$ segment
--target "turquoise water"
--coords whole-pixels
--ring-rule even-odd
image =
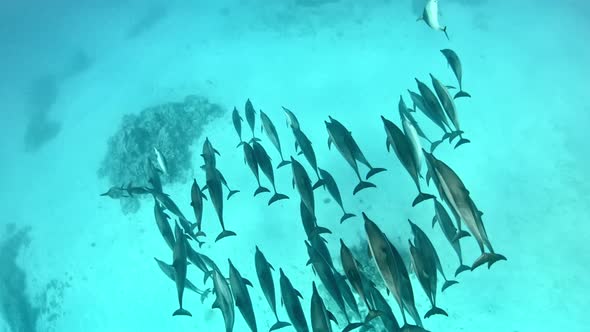
[[[407,240],[411,237],[408,217],[422,227],[434,244],[449,277],[457,266],[457,257],[438,227],[429,227],[434,213],[431,201],[411,207],[417,189],[393,152],[387,153],[381,114],[401,126],[397,109],[400,95],[411,105],[407,89],[417,90],[415,77],[430,85],[430,72],[449,85],[458,85],[440,50],[450,47],[459,55],[463,66],[463,88],[473,97],[455,99],[463,132],[472,142],[456,149],[445,141],[434,153],[460,175],[480,211],[494,249],[509,260],[458,275],[459,284],[438,295],[437,304],[449,313],[422,320],[429,331],[586,331],[589,251],[590,183],[587,178],[588,152],[586,128],[590,120],[587,78],[590,74],[590,49],[585,42],[590,26],[590,7],[583,1],[479,1],[439,0],[441,24],[448,26],[449,39],[416,19],[416,6],[410,1],[311,1],[84,1],[55,0],[48,3],[30,0],[0,4],[0,97],[2,101],[0,196],[3,215],[0,226],[0,331],[224,331],[222,312],[210,309],[215,297],[211,295],[203,302],[193,292],[185,291],[184,306],[194,317],[171,317],[178,304],[175,285],[158,269],[153,257],[172,263],[172,254],[159,233],[153,215],[153,200],[149,195],[135,201],[137,212],[125,214],[119,201],[98,195],[119,184],[142,163],[110,138],[120,134],[123,116],[168,103],[182,103],[188,95],[198,95],[223,109],[173,141],[191,152],[188,166],[178,166],[177,182],[162,176],[165,190],[191,222],[195,220],[189,198],[193,176],[203,186],[206,180],[200,151],[207,136],[218,151],[217,164],[231,187],[241,191],[224,203],[225,225],[238,234],[215,242],[220,226],[210,200],[204,202],[203,228],[208,235],[200,252],[212,258],[228,277],[228,258],[255,287],[249,289],[259,330],[267,330],[276,320],[261,291],[253,262],[257,245],[274,267],[279,317],[287,321],[285,308],[280,306],[279,267],[303,295],[302,306],[309,324],[312,281],[322,284],[309,265],[299,210],[300,195],[292,186],[291,166],[275,170],[277,189],[291,198],[267,206],[268,194],[252,197],[257,183],[247,166],[230,116],[235,105],[244,117],[244,104],[248,98],[271,118],[279,133],[285,158],[295,156],[306,168],[313,183],[318,177],[302,156],[297,156],[281,105],[293,111],[313,145],[319,166],[331,172],[338,183],[346,209],[358,216],[339,224],[342,211],[323,188],[314,191],[317,222],[333,231],[325,235],[336,269],[340,269],[339,238],[365,255],[367,243],[361,211],[377,223],[409,263]],[[335,148],[328,150],[325,125],[329,115],[346,125],[373,166],[388,168],[371,179],[378,187],[351,195],[358,179]],[[414,273],[410,275],[418,311],[423,315],[431,306]],[[465,263],[469,265],[481,254],[473,238],[461,240]],[[438,140],[443,132],[419,111],[414,115],[429,137]],[[261,129],[257,116],[256,133],[276,165],[281,158]],[[131,165],[114,170],[99,171],[106,160],[123,160]],[[190,264],[187,277],[202,289],[202,273]],[[319,286],[327,305],[345,328],[343,315]],[[401,324],[402,320],[395,298],[380,288]],[[234,332],[250,330],[236,308]],[[252,137],[246,121],[242,123],[243,139]],[[435,187],[421,182],[424,192],[437,193]],[[153,128],[166,127],[167,120],[157,120]],[[262,173],[262,184],[271,187]],[[363,178],[368,169],[360,165]]]

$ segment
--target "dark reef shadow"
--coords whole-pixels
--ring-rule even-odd
[[[26,123],[24,137],[24,150],[27,152],[35,152],[54,139],[60,133],[62,126],[60,122],[56,119],[52,119],[49,113],[51,112],[60,92],[60,85],[66,80],[70,78],[81,74],[89,69],[95,61],[84,50],[80,49],[74,53],[72,57],[65,65],[59,73],[41,75],[32,81],[29,87],[25,93],[27,111]]]
[[[166,17],[168,16],[169,8],[162,4],[154,5],[147,9],[144,15],[139,18],[128,30],[126,36],[127,39],[134,39],[144,34],[155,26]]]
[[[29,234],[30,228],[25,228],[14,232],[9,229],[5,233],[13,233],[4,238],[0,238],[0,315],[8,325],[11,331],[26,332],[37,332],[37,322],[40,315],[40,309],[32,304],[30,298],[26,295],[27,287],[27,277],[26,272],[16,263],[16,259],[21,249],[27,246],[30,242]]]

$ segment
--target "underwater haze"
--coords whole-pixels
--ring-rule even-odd
[[[364,331],[587,331],[590,284],[590,193],[588,132],[590,105],[587,79],[590,75],[590,3],[580,0],[282,0],[221,0],[215,1],[165,0],[25,0],[0,2],[0,154],[0,332],[137,331],[252,331],[247,309],[252,307],[257,330],[267,331],[279,320],[293,324],[279,330],[317,330],[318,321],[329,316],[312,314],[312,282],[338,323],[330,323],[335,332],[364,319],[370,306],[378,306],[373,295],[366,303],[342,265],[340,240],[350,247],[362,274],[387,301],[393,317],[379,307],[380,316],[354,327]],[[257,247],[271,264],[276,294],[276,317],[263,291],[255,263]],[[461,227],[471,235],[461,238],[461,256],[453,248],[460,239],[449,239],[433,221],[436,200],[450,216],[451,227]],[[426,233],[440,259],[440,267],[412,230],[409,219]],[[304,320],[289,314],[297,295],[286,288],[280,270],[300,294]],[[343,208],[331,193],[322,169],[330,173],[339,189]],[[436,292],[436,306],[448,313],[424,317],[433,306],[428,295]],[[457,66],[440,50],[451,50],[460,60],[462,75],[456,75]],[[409,285],[421,323],[410,313]],[[419,191],[435,196],[412,205]],[[392,243],[374,250],[381,233]],[[335,292],[330,277],[345,275]],[[441,293],[444,279],[459,281]],[[455,276],[460,257],[467,270]],[[360,181],[375,185],[354,192]],[[404,294],[402,314],[395,290]],[[344,297],[342,287],[352,289],[353,299]],[[317,167],[310,160],[307,149],[313,149]],[[192,314],[172,316],[180,307]],[[400,130],[387,131],[386,119]],[[370,233],[371,220],[382,232]],[[400,252],[401,261],[393,258],[391,248]],[[396,280],[382,280],[389,270]],[[202,200],[202,224],[199,215],[199,196]],[[274,193],[288,196],[274,202]],[[453,98],[461,90],[470,96]],[[355,215],[341,222],[344,212]],[[264,166],[270,159],[272,176]]]

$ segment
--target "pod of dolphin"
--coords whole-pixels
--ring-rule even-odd
[[[294,286],[283,270],[279,269],[279,290],[288,321],[278,313],[274,277],[275,269],[256,245],[254,261],[259,286],[276,321],[270,331],[292,326],[297,332],[313,331],[324,332],[333,331],[333,324],[343,327],[344,332],[360,328],[367,329],[379,320],[385,331],[427,331],[421,321],[435,315],[449,316],[437,303],[438,274],[443,280],[440,292],[459,282],[447,278],[435,246],[419,225],[408,219],[413,238],[408,240],[410,262],[405,262],[398,249],[375,222],[362,212],[369,253],[389,294],[397,304],[402,320],[401,326],[388,301],[371,276],[365,274],[361,264],[347,245],[340,239],[340,260],[334,261],[326,244],[332,230],[318,224],[314,192],[321,188],[327,191],[343,212],[340,223],[358,216],[345,209],[340,190],[334,177],[325,168],[319,168],[312,143],[304,132],[294,112],[283,106],[288,128],[292,131],[297,156],[285,158],[277,129],[269,116],[260,110],[258,115],[249,98],[244,107],[245,118],[252,135],[248,141],[243,139],[242,127],[243,119],[238,108],[233,108],[232,121],[238,137],[237,148],[243,151],[244,161],[254,177],[254,196],[270,193],[269,205],[291,198],[277,190],[274,171],[290,165],[293,186],[299,197],[299,211],[306,237],[304,242],[309,258],[308,264],[346,322],[340,322],[327,307],[314,281],[309,281],[312,293],[309,322],[300,301],[304,297]],[[398,102],[399,125],[381,115],[387,152],[392,150],[414,183],[418,193],[411,204],[415,206],[429,200],[433,202],[432,228],[438,223],[444,236],[458,256],[459,264],[453,276],[486,264],[490,268],[495,262],[507,259],[494,251],[482,221],[483,213],[478,209],[463,181],[450,166],[435,156],[434,152],[441,142],[459,137],[456,148],[469,142],[460,126],[455,99],[470,96],[462,87],[462,66],[457,53],[445,48],[442,52],[457,80],[459,91],[452,97],[448,86],[430,73],[433,89],[416,77],[417,92],[408,90],[413,107],[409,108],[401,95]],[[159,232],[172,252],[172,265],[155,258],[162,272],[176,283],[178,306],[172,315],[193,316],[183,303],[185,289],[199,294],[203,303],[211,292],[216,295],[212,307],[221,310],[226,332],[233,331],[236,307],[251,331],[258,330],[249,288],[254,284],[243,277],[228,258],[229,273],[227,277],[215,262],[199,250],[207,237],[203,229],[203,211],[208,200],[216,212],[221,229],[214,242],[237,234],[227,228],[224,219],[224,202],[240,191],[231,189],[217,165],[217,158],[221,154],[206,137],[202,149],[204,184],[202,188],[194,178],[190,191],[190,203],[196,222],[190,221],[163,188],[160,176],[166,174],[168,167],[165,156],[154,146],[155,157],[147,161],[150,185],[143,187],[128,186],[112,187],[104,195],[114,199],[137,195],[151,195],[154,200],[154,215]],[[352,170],[357,181],[352,191],[353,196],[366,189],[377,187],[370,178],[387,170],[371,164],[345,125],[330,116],[325,122],[329,150],[333,145]],[[469,266],[464,263],[460,240],[473,236],[482,254]],[[443,131],[441,139],[433,141],[428,138],[414,117],[418,110]],[[416,307],[410,272],[414,274],[432,307],[422,316]],[[447,32],[438,21],[438,0],[428,0],[422,18],[431,28]],[[261,127],[280,160],[276,168],[260,137],[256,137],[256,118],[261,120]],[[200,289],[187,276],[189,262],[203,273],[203,285],[211,279],[211,288]],[[273,191],[262,185],[260,172],[264,175]],[[362,177],[359,164],[364,165],[369,171]],[[422,139],[430,144],[429,150],[422,148]],[[177,218],[172,227],[168,212]],[[314,173],[316,180],[310,178],[308,168]],[[434,189],[426,189],[432,181]]]

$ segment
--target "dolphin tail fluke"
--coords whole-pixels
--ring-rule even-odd
[[[451,143],[456,137],[460,137],[464,132],[460,130],[458,130],[451,132],[449,135],[449,142]]]
[[[452,240],[454,242],[458,241],[459,240],[464,237],[468,237],[471,236],[467,231],[463,230],[460,231],[459,230]]]
[[[414,200],[412,204],[413,207],[422,202],[429,199],[435,199],[436,197],[430,194],[424,193],[419,193],[415,199]]]
[[[348,332],[354,330],[363,326],[365,324],[361,323],[351,323],[345,327],[342,332]]]
[[[445,292],[443,291],[445,290],[449,287],[453,285],[458,284],[458,282],[454,280],[446,280],[443,285],[441,291],[441,292]]]
[[[431,143],[430,153],[433,153],[436,148],[437,148],[439,144],[440,145],[441,142],[442,144],[442,140],[439,140]]]
[[[444,310],[437,307],[433,307],[425,314],[424,318],[428,318],[434,315],[441,315],[448,316],[448,315]]]
[[[379,173],[386,171],[386,169],[384,168],[371,168],[367,174],[366,177],[367,180],[373,176]]]
[[[472,142],[469,139],[461,138],[457,143],[454,148],[455,148],[455,149],[464,144]]]
[[[292,161],[282,160],[277,167],[277,169],[279,169],[284,166],[286,166],[292,163],[290,162]]]
[[[350,218],[354,217],[357,215],[350,213],[343,213],[345,214],[341,217],[340,222],[341,223],[342,223],[346,220]]]
[[[212,278],[213,270],[209,270],[211,271],[206,271],[204,274],[203,283],[206,283],[207,281],[207,279]]]
[[[192,314],[188,311],[186,309],[180,308],[173,313],[173,316],[188,316],[192,317]]]
[[[454,99],[460,98],[462,97],[466,97],[471,98],[471,95],[468,93],[462,90],[461,90],[455,94]]]
[[[273,331],[286,327],[291,326],[291,324],[287,322],[285,322],[277,321],[270,329],[269,331]]]
[[[310,238],[323,234],[332,234],[332,231],[327,228],[319,226],[317,226],[310,232],[309,237]]]
[[[441,29],[444,33],[447,39],[447,40],[451,40],[450,39],[447,32],[447,28],[446,26]]]
[[[360,181],[354,189],[353,191],[353,195],[354,195],[360,191],[367,188],[375,188],[376,186],[376,185],[370,182],[364,181]]]
[[[474,263],[471,268],[472,271],[476,269],[478,267],[486,263],[488,264],[488,268],[489,268],[496,262],[502,260],[507,260],[505,256],[499,254],[493,253],[482,253],[482,254]]]
[[[468,266],[464,265],[460,265],[457,269],[455,273],[455,277],[459,275],[461,273],[465,271],[469,271],[472,269]]]
[[[245,142],[243,141],[241,141],[237,144],[236,148],[238,148],[245,144]]]
[[[195,235],[195,237],[206,237],[206,233],[202,232],[204,231],[199,230]],[[193,229],[194,231],[194,228]]]
[[[271,191],[267,188],[262,186],[259,186],[256,190],[254,194],[254,196],[258,196],[257,195],[265,192],[269,192]]]
[[[269,206],[273,203],[280,200],[289,199],[289,197],[287,195],[278,193],[275,193],[271,198],[268,203]]]
[[[232,236],[236,236],[237,234],[235,232],[227,230],[224,230],[218,235],[215,241],[216,242],[217,242],[222,239],[226,237]]]
[[[228,193],[227,200],[228,200],[234,195],[240,192],[239,190],[230,190],[229,195]]]

